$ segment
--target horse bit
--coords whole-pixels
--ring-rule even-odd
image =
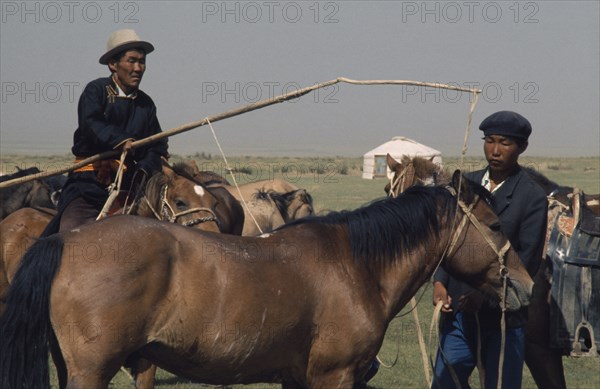
[[[207,222],[215,221],[218,226],[220,224],[216,214],[211,209],[204,207],[198,207],[189,209],[176,213],[172,206],[168,203],[167,196],[168,186],[166,183],[161,190],[160,205],[161,203],[161,213],[159,214],[150,203],[146,196],[143,196],[147,204],[157,219],[163,221],[168,221],[172,223],[176,222],[177,218],[191,213],[200,212],[207,212],[211,215],[200,218],[196,218],[180,224],[186,227],[188,227]]]

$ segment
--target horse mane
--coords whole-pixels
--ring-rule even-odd
[[[280,228],[284,229],[294,225],[309,224],[347,225],[349,234],[349,240],[354,260],[369,267],[385,265],[401,255],[405,255],[417,248],[425,241],[438,238],[441,226],[439,222],[438,207],[446,212],[446,218],[450,218],[454,214],[455,206],[454,198],[447,190],[440,186],[430,187],[420,187],[410,188],[395,198],[390,197],[378,200],[352,211],[333,212],[323,216],[312,216],[294,221]]]
[[[194,172],[192,167],[183,162],[177,162],[171,166],[171,168],[176,174],[185,178],[193,182],[198,183],[200,184],[196,178],[194,178]]]
[[[572,191],[572,188],[562,186],[555,182],[549,179],[545,176],[536,170],[530,167],[521,167],[533,180],[535,182],[543,188],[547,195],[551,194],[554,191],[558,189],[565,189],[569,192]]]
[[[148,180],[144,189],[144,195],[148,203],[141,201],[137,202],[132,212],[135,214],[151,214],[152,212],[148,204],[149,202],[155,210],[160,206],[160,199],[162,187],[168,183],[168,178],[163,172],[158,172],[149,179]]]
[[[0,176],[0,182],[2,182],[7,181],[11,179],[18,178],[33,174],[39,173],[41,171],[36,167],[32,167],[25,169],[21,169],[17,167],[16,166],[17,172],[8,175]]]
[[[202,185],[206,187],[210,185],[217,184],[230,186],[230,184],[226,178],[214,172],[210,171],[196,171],[194,167],[184,162],[178,162],[171,166],[171,167],[177,174]]]

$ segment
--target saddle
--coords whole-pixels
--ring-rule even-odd
[[[551,347],[561,349],[572,356],[598,356],[598,346],[600,341],[600,215],[596,215],[586,206],[584,194],[575,189],[569,208],[563,208],[549,223],[549,233],[546,252],[552,266],[552,276],[550,317]]]

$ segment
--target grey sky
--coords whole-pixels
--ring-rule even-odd
[[[111,31],[131,27],[157,48],[147,59],[147,70],[141,86],[155,101],[163,130],[291,90],[342,76],[357,79],[402,79],[448,83],[485,89],[474,114],[468,155],[482,155],[478,125],[487,114],[504,109],[519,111],[531,121],[534,129],[527,154],[539,156],[600,156],[600,1],[480,1],[436,2],[408,1],[230,1],[123,1],[1,1],[0,64],[2,95],[0,118],[1,152],[68,153],[77,123],[77,99],[88,81],[110,74],[98,61]],[[214,127],[225,152],[232,155],[360,155],[395,136],[407,136],[452,156],[460,155],[470,96],[453,92],[397,86],[357,86],[342,84],[289,102],[216,123]],[[217,152],[208,128],[203,127],[170,139],[171,153]]]

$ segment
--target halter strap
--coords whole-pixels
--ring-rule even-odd
[[[502,292],[500,297],[501,319],[501,340],[498,373],[498,378],[497,387],[501,389],[505,346],[505,338],[506,324],[505,320],[506,304],[506,298],[509,272],[505,264],[504,258],[511,246],[510,241],[507,239],[504,245],[498,250],[496,245],[493,243],[488,235],[484,230],[478,219],[472,214],[472,210],[479,199],[478,195],[468,208],[462,200],[458,199],[456,192],[451,186],[446,188],[455,196],[457,196],[457,203],[463,212],[463,216],[459,225],[455,231],[448,247],[442,259],[450,255],[455,246],[462,231],[466,223],[467,219],[473,224],[483,237],[489,246],[493,249],[497,256],[499,264],[499,273],[502,280]]]
[[[206,212],[210,215],[200,218],[196,218],[180,224],[188,227],[207,222],[215,221],[219,225],[219,221],[215,213],[210,208],[202,207],[197,207],[185,210],[177,213],[168,201],[167,197],[168,185],[166,184],[162,186],[160,201],[161,213],[157,212],[149,201],[147,197],[144,197],[146,203],[156,218],[162,221],[168,221],[172,223],[176,222],[177,218],[191,213],[200,212]]]

